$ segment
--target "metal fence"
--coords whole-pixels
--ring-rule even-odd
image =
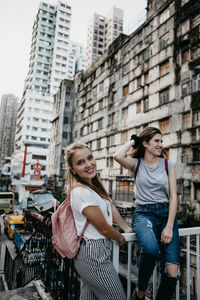
[[[43,281],[47,291],[52,295],[53,299],[75,299],[73,300],[79,299],[80,289],[80,279],[74,267],[73,260],[63,259],[56,253],[52,246],[51,239],[52,236],[51,231],[50,213],[41,223],[35,221],[35,230],[15,258],[13,259],[7,247],[6,249],[4,270],[9,289],[13,289],[24,286],[32,280],[38,278]]]
[[[54,251],[51,241],[51,217],[50,213],[42,222],[36,222],[34,232],[14,259],[6,248],[5,265],[4,270],[9,289],[13,289],[17,287],[24,286],[33,279],[41,279],[44,283],[46,289],[55,300],[74,300],[79,299],[80,291],[80,279],[74,267],[73,260],[63,259]],[[177,285],[176,294],[176,300],[184,299],[189,300],[200,300],[200,227],[192,228],[179,229],[181,240],[181,252],[182,256],[181,265],[181,273],[183,275]],[[139,251],[138,242],[134,233],[125,234],[127,242],[125,246],[119,247],[117,243],[113,242],[113,251],[112,255],[113,263],[121,279],[127,295],[127,299],[129,299],[137,280],[137,264],[133,259],[137,260]],[[156,266],[151,283],[152,289],[148,299],[155,299],[155,292],[158,281],[158,266]]]

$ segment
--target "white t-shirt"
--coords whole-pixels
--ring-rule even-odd
[[[109,200],[101,198],[96,192],[89,188],[81,187],[75,187],[71,192],[70,198],[71,204],[71,206],[73,213],[77,230],[77,234],[79,235],[81,234],[87,219],[86,218],[82,213],[83,209],[89,206],[98,206],[100,209],[102,213],[108,224],[112,225],[112,215],[111,204]],[[89,223],[89,224],[86,229],[84,235],[87,239],[100,239],[105,238],[93,225]]]

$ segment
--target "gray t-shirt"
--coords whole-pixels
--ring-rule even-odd
[[[165,160],[162,158],[160,158],[156,166],[150,167],[146,164],[142,158],[140,160],[140,165],[137,173],[135,186],[136,204],[142,204],[140,205],[149,204],[167,202],[169,202],[169,187],[168,176],[165,167]],[[168,172],[175,166],[172,162],[168,161]],[[137,166],[138,160],[137,158],[133,158],[134,160],[134,171],[133,169],[134,175]]]

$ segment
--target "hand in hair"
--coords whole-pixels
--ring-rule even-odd
[[[134,140],[135,142],[136,143],[132,146],[135,150],[137,148],[140,143],[140,139],[137,135],[133,134],[133,136],[132,134],[130,140]]]

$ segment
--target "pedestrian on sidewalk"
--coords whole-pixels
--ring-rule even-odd
[[[125,232],[132,232],[132,228],[128,226],[112,203],[110,198],[99,178],[96,169],[96,161],[89,147],[85,144],[77,143],[73,143],[66,148],[65,153],[66,162],[68,166],[67,183],[69,191],[73,185],[80,183],[86,187],[80,186],[76,187],[72,190],[70,195],[71,205],[74,217],[78,235],[80,235],[88,219],[89,223],[84,233],[84,239],[82,239],[80,248],[74,260],[75,267],[81,278],[81,291],[80,300],[96,299],[101,300],[125,300],[126,298],[121,282],[115,269],[111,261],[112,243],[111,239],[117,241],[120,246],[126,242],[124,236],[111,225],[113,221]]]
[[[131,171],[135,178],[136,208],[134,214],[133,227],[141,247],[139,262],[138,279],[138,284],[131,299],[145,299],[145,292],[148,288],[148,284],[157,260],[161,258],[161,279],[156,296],[156,300],[171,300],[173,295],[179,276],[180,252],[178,228],[176,216],[178,203],[177,199],[176,180],[175,167],[173,163],[164,159],[163,143],[161,133],[158,128],[151,127],[147,127],[138,135],[132,135],[131,140],[119,148],[113,158],[123,167]],[[134,149],[128,158],[127,154],[132,147]]]

